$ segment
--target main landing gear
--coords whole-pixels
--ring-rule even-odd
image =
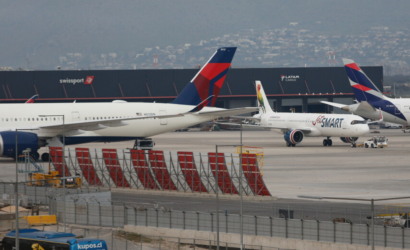
[[[328,138],[331,138],[329,136],[326,140],[325,138],[323,141],[323,146],[332,146],[332,140]]]
[[[296,145],[297,144],[293,144],[289,142],[286,142],[286,146],[289,147],[295,147]]]

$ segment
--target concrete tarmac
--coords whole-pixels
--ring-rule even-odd
[[[297,195],[305,195],[356,198],[382,198],[408,196],[410,188],[410,172],[409,168],[410,152],[410,134],[397,129],[393,130],[377,130],[381,133],[370,133],[365,137],[359,138],[358,142],[361,143],[375,135],[384,135],[390,140],[387,148],[380,149],[362,148],[351,148],[349,144],[343,142],[338,138],[333,138],[333,146],[329,147],[322,146],[323,138],[313,138],[305,137],[303,142],[294,147],[286,147],[283,135],[270,131],[243,131],[243,143],[248,146],[263,147],[264,151],[264,180],[271,193],[279,198],[278,203],[310,204],[315,201],[297,199]],[[152,137],[156,143],[155,150],[175,151],[214,152],[216,144],[239,144],[239,131],[225,131],[203,132],[198,131],[194,132],[172,132]],[[7,181],[14,180],[15,170],[15,164],[9,159],[1,159],[0,164],[2,171],[0,179]],[[115,143],[93,143],[69,146],[73,148],[78,147],[101,148],[125,148],[133,146],[133,141]],[[220,152],[234,153],[236,149],[232,147],[219,148]],[[410,199],[406,200],[381,202],[378,204],[399,203],[409,203]],[[167,202],[169,198],[155,196],[155,200]],[[24,181],[24,174],[19,174],[19,179]],[[367,203],[363,202],[358,207],[367,206]],[[177,208],[186,208],[181,203]],[[316,204],[328,204],[323,201]],[[127,198],[128,202],[134,199]],[[272,204],[268,205],[272,210]]]

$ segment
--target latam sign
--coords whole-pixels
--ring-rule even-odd
[[[60,83],[72,83],[74,85],[77,83],[92,84],[94,77],[95,76],[88,76],[84,79],[85,78],[75,79],[70,79],[68,78],[64,79],[60,79]]]
[[[300,78],[300,76],[298,75],[283,75],[282,73],[281,77],[281,81],[298,81],[296,80]]]

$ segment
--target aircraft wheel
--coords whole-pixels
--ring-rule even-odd
[[[288,142],[286,142],[286,146],[289,147],[292,145]]]
[[[374,148],[374,144],[371,144],[371,148]]]
[[[297,145],[295,144],[291,144],[292,147],[295,147]]]
[[[332,140],[330,139],[328,139],[327,144],[328,146],[332,146]]]
[[[369,147],[368,144],[365,144],[365,148],[368,148]]]
[[[48,162],[50,158],[50,157],[49,153],[43,153],[41,156],[41,160],[44,162]]]
[[[323,146],[327,146],[328,144],[328,143],[327,139],[324,139],[323,142]]]

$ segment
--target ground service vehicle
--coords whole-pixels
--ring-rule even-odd
[[[383,136],[374,136],[374,137],[364,142],[365,149],[366,148],[383,148],[388,146],[387,141],[388,143],[388,139],[387,139]]]
[[[86,238],[82,238],[82,236],[77,236],[71,233],[56,232],[46,231],[42,231],[35,229],[19,229],[19,249],[52,250],[75,250],[79,249],[96,250],[107,250],[107,246],[105,241],[100,239]],[[3,238],[2,243],[2,249],[6,250],[10,250],[15,249],[15,231],[11,231]]]
[[[50,166],[49,168],[49,172],[47,173],[29,173],[29,181],[28,186],[51,186],[54,188],[61,188],[63,187],[63,183],[65,180],[65,187],[68,188],[81,188],[82,184],[81,178],[78,177],[81,177],[77,174],[75,176],[79,178],[72,178],[66,177],[65,179],[61,179],[61,176],[60,176],[58,171],[50,171]]]

